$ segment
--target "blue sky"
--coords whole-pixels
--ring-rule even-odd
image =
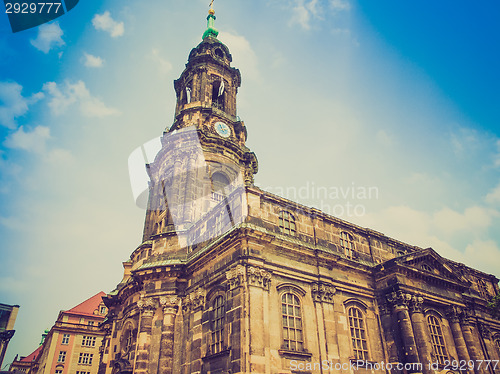
[[[347,220],[424,248],[432,247],[442,255],[500,277],[500,69],[500,6],[497,2],[425,1],[273,0],[249,2],[215,0],[219,39],[228,45],[233,55],[233,65],[241,70],[243,81],[238,96],[238,112],[249,132],[247,144],[257,155],[260,168],[255,181],[260,187],[337,214]],[[10,362],[16,353],[26,355],[36,348],[41,332],[52,325],[60,309],[68,309],[101,290],[110,292],[123,276],[121,264],[140,243],[144,212],[135,206],[128,179],[127,158],[134,149],[172,125],[175,100],[172,81],[182,73],[189,51],[201,41],[209,1],[112,1],[81,1],[72,11],[49,24],[12,35],[5,13],[0,16],[0,219],[1,250],[0,302],[21,305],[16,330],[5,361]],[[376,187],[378,194],[366,200],[351,197],[326,199],[313,196],[320,186],[332,190]],[[347,214],[347,204],[358,207],[357,214]]]

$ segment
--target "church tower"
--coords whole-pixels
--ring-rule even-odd
[[[214,27],[215,13],[212,7],[207,18],[208,24],[201,43],[190,52],[186,68],[174,83],[177,98],[174,123],[164,134],[161,140],[162,147],[151,164],[147,166],[150,179],[148,210],[144,227],[143,242],[152,241],[152,253],[174,252],[184,255],[193,249],[193,245],[219,235],[221,230],[214,230],[215,222],[199,223],[217,205],[236,191],[242,192],[242,188],[253,184],[253,175],[257,172],[258,166],[256,157],[245,145],[247,133],[244,123],[237,115],[236,98],[242,80],[239,70],[231,66],[232,58],[228,48],[217,39],[218,32]],[[228,217],[217,217],[218,221],[230,221],[232,225],[241,222],[243,212],[227,209]]]

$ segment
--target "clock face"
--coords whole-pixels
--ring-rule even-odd
[[[228,138],[231,134],[231,131],[228,125],[223,122],[219,122],[221,121],[214,123],[214,128],[217,133],[222,137],[224,138]]]

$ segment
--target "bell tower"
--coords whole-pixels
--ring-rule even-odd
[[[219,219],[226,223],[200,222],[208,217],[210,212],[235,191],[253,184],[253,176],[258,170],[257,157],[245,145],[247,134],[244,122],[237,116],[236,96],[241,83],[241,76],[239,70],[231,66],[232,58],[228,47],[217,39],[218,31],[214,28],[215,12],[211,7],[207,19],[207,27],[200,44],[191,50],[185,69],[174,83],[177,98],[176,102],[174,123],[164,133],[161,139],[162,148],[147,168],[150,179],[149,188],[149,200],[143,235],[143,243],[148,242],[152,244],[150,253],[158,255],[166,253],[183,255],[193,250],[193,245],[220,235],[224,231],[217,226],[233,226],[242,221],[242,211],[234,212],[227,207],[227,216]]]

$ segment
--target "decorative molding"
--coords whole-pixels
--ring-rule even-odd
[[[477,325],[478,330],[481,335],[484,339],[490,339],[491,337],[491,332],[487,325],[481,322],[478,322]]]
[[[182,308],[184,312],[187,312],[193,309],[193,310],[201,307],[205,304],[206,294],[206,290],[203,288],[197,288],[197,289],[182,299]]]
[[[260,287],[268,291],[269,291],[271,280],[271,273],[263,269],[255,267],[247,267],[247,276],[248,284],[255,286]]]
[[[152,316],[154,311],[157,307],[157,302],[154,298],[150,297],[145,297],[141,296],[141,298],[137,301],[137,305],[141,311],[141,313],[147,316],[148,315]]]
[[[315,302],[324,302],[334,304],[333,296],[336,292],[336,287],[324,283],[318,282],[314,282],[311,287],[311,291],[312,297]]]
[[[161,306],[163,309],[164,314],[176,314],[177,311],[179,306],[180,298],[176,295],[168,295],[164,296],[160,296],[159,298],[159,302]]]
[[[422,296],[404,292],[399,290],[399,291],[392,292],[386,295],[387,301],[391,304],[393,308],[405,308],[409,309],[413,313],[417,313],[422,312],[422,305],[424,301]]]
[[[231,290],[240,286],[243,284],[245,275],[245,267],[241,265],[237,265],[237,266],[231,269],[226,272],[226,278],[229,282],[230,288]]]
[[[448,308],[445,313],[447,318],[450,322],[456,323],[460,323],[460,321],[464,313],[462,307],[453,305]]]

